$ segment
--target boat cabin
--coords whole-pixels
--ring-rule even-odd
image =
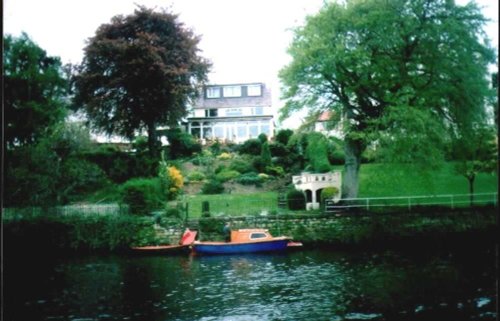
[[[257,241],[272,240],[273,236],[269,233],[267,229],[241,229],[237,230],[232,230],[231,233],[231,243],[239,243]]]

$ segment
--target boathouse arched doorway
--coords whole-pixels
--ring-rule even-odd
[[[313,201],[313,192],[310,190],[305,190],[306,199],[306,203],[309,203]]]

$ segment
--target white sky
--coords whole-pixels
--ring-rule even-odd
[[[112,17],[119,14],[127,15],[133,13],[137,4],[152,8],[169,8],[171,12],[180,14],[178,19],[202,38],[199,46],[202,51],[201,55],[213,62],[213,68],[208,80],[213,83],[265,82],[270,85],[273,91],[274,106],[279,109],[283,104],[279,99],[279,84],[277,73],[289,60],[286,50],[292,38],[292,28],[303,24],[305,16],[316,13],[323,4],[323,0],[84,0],[3,0],[4,8],[3,26],[4,33],[19,36],[23,31],[51,56],[59,56],[64,63],[81,63],[86,39],[92,37],[99,26],[104,23],[109,23]],[[477,3],[484,7],[483,12],[485,16],[493,20],[486,29],[494,47],[498,49],[498,0],[478,0]],[[299,119],[294,117],[282,125],[294,127]],[[461,5],[467,0],[455,0]]]

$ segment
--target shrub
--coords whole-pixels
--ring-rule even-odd
[[[288,208],[291,210],[304,210],[306,206],[306,199],[305,195],[302,191],[293,189],[287,193],[287,200]]]
[[[237,171],[231,170],[227,170],[225,169],[216,174],[216,179],[220,182],[225,182],[236,178],[240,176],[240,173]]]
[[[202,202],[202,217],[210,217],[210,206],[209,202],[205,200],[205,201]]]
[[[169,151],[169,155],[171,159],[175,159],[179,157],[188,157],[192,155],[201,151],[201,146],[196,140],[193,136],[177,128],[167,131],[167,138],[169,142],[170,146]]]
[[[216,157],[219,159],[222,160],[228,160],[232,158],[232,155],[230,153],[224,152],[222,153]]]
[[[254,169],[250,163],[241,159],[234,159],[229,166],[229,169],[237,171],[240,173],[245,173],[252,172]]]
[[[239,146],[238,151],[240,154],[259,155],[261,151],[261,147],[262,143],[259,139],[249,139]]]
[[[321,205],[324,206],[326,198],[327,199],[331,199],[339,193],[339,192],[338,188],[334,187],[325,187],[321,192],[320,198],[321,200]]]
[[[202,181],[206,178],[205,174],[199,171],[192,171],[188,176],[189,181]]]
[[[224,186],[219,181],[215,180],[208,180],[210,181],[206,182],[202,188],[202,194],[220,194],[224,192]]]
[[[174,166],[168,165],[163,159],[159,165],[159,171],[158,175],[161,181],[161,187],[165,196],[165,198],[170,200],[175,199],[180,192],[184,184],[184,179],[180,171]]]
[[[159,208],[161,205],[162,196],[159,178],[154,178],[150,179],[140,178],[132,179],[124,183],[121,188],[122,201],[129,206],[129,210],[131,214],[141,215],[148,214],[153,210]]]
[[[264,133],[260,133],[262,134],[258,135],[258,139],[262,144],[268,141],[268,136]]]
[[[280,177],[284,176],[285,172],[283,168],[280,166],[267,166],[265,172],[270,175],[278,177]]]
[[[236,182],[243,185],[250,185],[261,186],[262,180],[262,178],[258,176],[258,174],[254,172],[250,172],[242,175],[235,179],[235,183]]]
[[[293,134],[293,130],[289,129],[282,129],[278,131],[275,137],[276,141],[281,144],[286,145],[287,145],[288,142],[290,138]]]

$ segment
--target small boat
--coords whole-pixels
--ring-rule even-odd
[[[133,253],[144,254],[166,254],[171,255],[189,253],[192,244],[196,238],[197,232],[186,229],[178,244],[170,245],[156,245],[148,246],[132,247]]]
[[[230,236],[230,242],[205,242],[195,241],[192,246],[194,253],[199,254],[227,254],[250,253],[259,252],[282,251],[286,250],[291,240],[289,237],[284,236],[274,237],[269,233],[267,229],[241,229],[237,230],[232,230]]]

